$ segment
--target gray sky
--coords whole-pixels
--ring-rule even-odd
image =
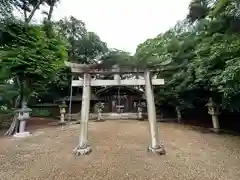
[[[134,53],[137,46],[148,38],[156,37],[159,33],[164,32],[176,24],[177,21],[185,18],[188,11],[188,6],[191,0],[61,0],[61,2],[54,11],[53,18],[55,20],[72,15],[79,19],[83,20],[86,24],[88,30],[97,33],[103,41],[107,42],[109,48],[116,48]],[[36,18],[40,16],[37,14]]]

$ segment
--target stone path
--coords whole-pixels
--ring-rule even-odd
[[[167,152],[166,156],[158,156],[146,153],[146,148],[149,144],[148,123],[136,121],[107,121],[97,123],[91,122],[89,126],[89,140],[92,145],[93,151],[91,155],[76,157],[72,155],[72,150],[77,146],[80,125],[68,125],[63,128],[59,127],[53,127],[36,130],[31,137],[19,140],[2,137],[0,139],[0,180],[79,180],[83,179],[90,180],[155,180],[240,180],[240,137],[225,135],[205,134],[192,130],[188,127],[176,124],[158,123],[161,128],[160,134],[161,138],[164,142]]]

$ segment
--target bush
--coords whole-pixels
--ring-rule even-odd
[[[31,115],[31,116],[36,117],[50,117],[51,115],[50,111],[45,109],[41,109],[37,108],[39,109],[33,109]]]
[[[14,112],[13,110],[1,109],[0,110],[0,128],[8,128],[10,125],[12,121],[12,117],[14,116]]]

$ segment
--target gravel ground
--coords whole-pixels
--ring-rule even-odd
[[[148,126],[147,122],[132,121],[106,121],[104,122],[90,122],[89,127],[89,141],[92,146],[93,151],[90,155],[77,157],[72,154],[72,150],[77,146],[80,125],[67,125],[63,127],[53,127],[36,130],[31,137],[19,140],[2,137],[0,139],[0,180],[78,180],[82,179],[95,180],[146,180],[152,179],[161,180],[240,180],[240,137],[227,135],[206,134],[192,130],[186,126],[175,124],[159,123],[160,129],[160,136],[164,143],[166,148],[167,154],[162,156],[154,155],[146,152],[146,149],[149,144]]]

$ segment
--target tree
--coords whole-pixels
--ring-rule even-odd
[[[106,43],[101,40],[98,35],[93,32],[88,32],[85,26],[85,23],[71,16],[68,20],[67,18],[61,20],[57,22],[55,28],[56,26],[57,31],[66,38],[69,43],[68,53],[69,57],[69,60],[73,62],[84,63],[93,63],[95,58],[109,51],[108,50]]]
[[[12,6],[13,0],[0,0],[0,19],[4,19],[3,18],[12,14],[11,11],[12,13]]]
[[[49,7],[49,11],[44,13],[47,15],[47,20],[50,21],[51,21],[52,16],[54,8],[57,4],[58,2],[59,4],[60,0],[45,0],[45,1]]]
[[[0,50],[1,67],[5,68],[11,73],[11,77],[15,79],[19,82],[20,96],[20,101],[22,105],[27,102],[31,96],[36,95],[40,89],[45,88],[44,84],[51,80],[59,69],[64,66],[64,61],[67,57],[66,52],[66,47],[64,41],[62,41],[60,37],[56,35],[51,36],[47,36],[46,32],[43,30],[43,26],[35,25],[27,25],[20,21],[16,21],[12,22],[8,21],[5,26],[1,31],[3,32],[5,37],[1,43]]]
[[[32,19],[35,13],[45,2],[44,0],[12,0],[13,2],[13,4],[12,5],[24,15],[24,21],[29,24]]]
[[[91,63],[96,63],[96,61],[100,61],[101,57],[108,53],[108,49],[106,43],[101,40],[94,32],[88,32],[85,26],[84,22],[73,17],[65,18],[57,22],[53,22],[53,26],[49,26],[49,21],[44,21],[48,26],[53,28],[60,36],[68,42],[68,60],[74,62],[90,64]],[[37,98],[42,100],[40,101],[42,102],[46,101],[50,102],[59,98],[69,95],[70,91],[71,81],[72,75],[67,67],[63,67],[54,75],[56,75],[54,79],[48,82],[48,88],[46,91],[42,91]]]
[[[211,0],[192,0],[189,6],[189,11],[188,18],[190,21],[191,22],[195,22],[196,20],[200,20],[204,18],[208,15],[209,9],[208,5]]]
[[[222,0],[218,1],[212,0],[193,0],[189,7],[189,13],[186,19],[177,23],[175,27],[162,34],[160,34],[156,37],[148,40],[138,46],[135,56],[143,62],[148,62],[154,60],[155,65],[159,70],[158,75],[166,80],[166,85],[162,88],[156,88],[157,102],[161,104],[170,104],[178,109],[187,108],[195,106],[197,107],[202,106],[211,98],[220,105],[223,109],[230,110],[234,110],[239,109],[239,71],[239,32],[240,28],[239,24],[240,20],[239,13],[239,0]]]

